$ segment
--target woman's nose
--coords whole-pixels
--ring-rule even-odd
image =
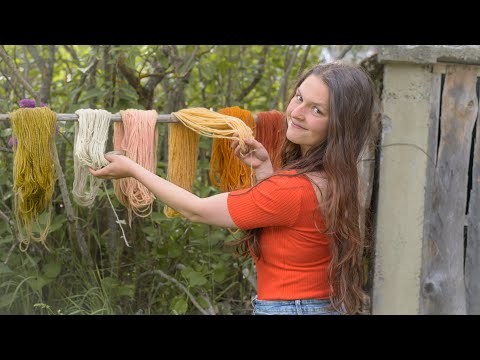
[[[302,119],[304,117],[303,112],[304,114],[303,106],[301,105],[299,105],[293,109],[291,113],[291,116],[295,118],[299,118]]]

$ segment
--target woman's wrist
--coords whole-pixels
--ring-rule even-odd
[[[269,164],[265,164],[261,166],[256,169],[254,169],[255,171],[256,182],[258,182],[272,175],[273,173],[273,168],[270,162],[267,163]]]

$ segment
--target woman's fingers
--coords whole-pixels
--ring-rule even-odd
[[[105,172],[106,172],[105,169],[106,167],[96,170],[91,168],[88,169],[91,174],[96,177],[103,178],[108,178],[108,177]]]

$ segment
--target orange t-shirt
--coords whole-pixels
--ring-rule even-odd
[[[260,251],[260,259],[253,256],[256,263],[258,299],[264,300],[327,299],[330,294],[330,287],[327,278],[327,269],[331,256],[328,236],[317,231],[324,229],[324,223],[320,212],[317,208],[318,202],[313,186],[308,178],[303,174],[298,176],[272,176],[250,189],[237,190],[229,193],[227,202],[230,215],[237,227],[243,230],[262,228],[259,239]],[[287,174],[296,173],[295,169],[281,172]]]

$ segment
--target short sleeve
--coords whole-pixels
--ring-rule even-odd
[[[250,189],[236,190],[229,193],[227,200],[228,209],[231,217],[236,226],[243,230],[273,226],[293,226],[297,220],[300,213],[303,193],[304,193],[309,182],[301,177],[281,176],[277,175],[265,180]]]

